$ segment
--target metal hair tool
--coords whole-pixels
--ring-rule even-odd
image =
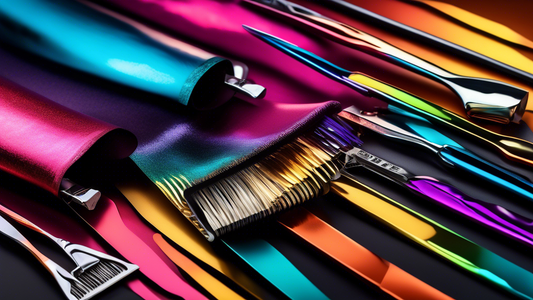
[[[63,178],[61,182],[61,187],[59,192],[59,196],[68,203],[74,202],[88,209],[89,210],[93,210],[98,202],[101,196],[101,192],[97,190],[89,188],[86,188],[75,183],[67,178]]]
[[[362,149],[356,147],[344,152],[344,169],[351,174],[354,170],[362,168],[369,170],[406,188],[410,191],[417,195],[433,201],[488,227],[508,237],[518,240],[527,244],[533,247],[533,221],[501,206],[479,200],[467,195],[455,187],[432,177],[416,175],[401,167],[374,155]],[[346,111],[340,113],[339,116],[360,125],[364,121]]]
[[[334,7],[346,14],[372,22],[377,25],[404,36],[418,40],[426,44],[449,52],[455,55],[460,56],[468,60],[474,61],[485,65],[493,69],[513,76],[530,83],[533,82],[533,74],[484,55],[480,53],[466,48],[423,31],[414,28],[372,12],[347,1],[341,0],[327,0],[326,2],[329,7]]]
[[[205,230],[212,232],[217,236],[246,225],[257,219],[276,213],[325,193],[330,189],[386,225],[386,226],[452,263],[523,299],[533,299],[533,288],[528,282],[533,279],[533,274],[429,219],[359,182],[351,173],[350,161],[346,162],[345,157],[353,155],[350,151],[361,144],[359,138],[352,133],[350,128],[341,121],[327,118],[310,132],[306,133],[259,162],[230,176],[221,179],[192,193],[190,198],[194,213],[204,220]],[[284,219],[280,222],[292,230],[296,228]],[[334,258],[338,253],[330,252],[325,248],[320,250]],[[307,241],[313,243],[315,236],[306,236]]]
[[[463,102],[466,113],[469,117],[482,119],[506,124],[510,122],[519,123],[526,107],[529,92],[502,82],[488,79],[468,77],[455,74],[427,61],[400,49],[354,27],[331,19],[305,7],[283,0],[245,0],[246,2],[290,21],[302,28],[349,47],[356,49],[401,66],[445,85],[455,92]]]
[[[58,283],[66,297],[71,300],[76,300],[89,299],[111,286],[134,271],[138,269],[138,266],[123,261],[108,255],[80,245],[73,244],[53,236],[12,211],[0,205],[0,211],[19,223],[29,228],[46,236],[58,244],[72,259],[79,266],[70,273],[37,250],[16,228],[7,221],[4,217],[0,216],[0,231],[5,235],[15,240],[35,256],[39,261],[54,277]]]
[[[509,159],[533,166],[533,143],[518,138],[495,133],[481,127],[444,108],[417,97],[402,90],[361,73],[348,71],[333,64],[312,53],[286,41],[247,26],[243,25],[245,29],[270,45],[332,79],[350,87],[363,95],[378,98],[412,113],[425,117],[429,121],[438,125],[443,125],[464,134],[467,134],[483,142],[496,149]]]
[[[487,161],[466,149],[456,142],[432,128],[428,122],[423,122],[419,116],[415,119],[400,114],[366,113],[361,111],[352,106],[344,110],[343,116],[353,122],[387,137],[416,145],[428,150],[436,155],[439,159],[447,165],[461,169],[469,173],[526,198],[533,201],[533,183],[521,176]],[[395,111],[403,112],[396,108]]]

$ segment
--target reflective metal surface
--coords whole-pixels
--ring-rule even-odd
[[[60,286],[66,297],[71,300],[80,300],[89,299],[103,291],[131,273],[139,267],[125,262],[100,252],[79,245],[77,251],[81,251],[99,258],[100,261],[84,270],[77,268],[70,273],[40,252],[12,225],[0,215],[0,232],[9,237],[17,242],[34,255],[45,268],[49,271]],[[7,215],[12,216],[20,223],[25,223],[24,225],[30,227],[34,225],[22,217],[2,206],[2,212]]]
[[[75,183],[67,178],[63,178],[61,182],[61,188],[60,186],[59,196],[67,202],[67,203],[74,202],[81,205],[89,210],[93,210],[101,196],[100,191],[88,188],[83,187]]]
[[[357,49],[401,66],[444,84],[451,89],[461,98],[468,116],[500,123],[519,122],[525,110],[528,98],[528,92],[524,90],[502,82],[488,79],[468,77],[455,74],[398,48],[349,25],[333,20],[304,7],[285,0],[255,0],[247,2],[291,21],[302,28],[352,48]]]
[[[483,201],[469,196],[453,186],[428,176],[417,176],[400,167],[370,153],[358,148],[355,148],[344,153],[345,159],[344,170],[351,174],[356,174],[360,167],[366,168],[387,179],[407,188],[412,192],[429,200],[446,207],[466,217],[482,224],[508,237],[518,240],[533,247],[533,221],[523,216],[504,207]]]
[[[471,136],[497,150],[507,158],[518,162],[533,166],[533,143],[525,140],[492,132],[473,123],[446,109],[371,77],[361,73],[353,73],[337,66],[293,44],[253,28],[243,26],[249,32],[272,46],[334,80],[346,85],[366,96],[374,97],[395,105],[407,111],[424,117],[434,124],[448,127],[460,133]]]
[[[431,45],[467,59],[481,63],[498,71],[507,73],[513,76],[529,82],[533,82],[533,74],[472,50],[466,48],[428,33],[414,28],[372,12],[347,1],[343,0],[328,0],[327,4],[338,9],[344,13],[359,18],[365,19],[390,30],[395,31],[404,36],[422,41],[425,44]]]
[[[523,197],[530,201],[533,201],[533,183],[523,177],[490,162],[465,149],[460,145],[431,127],[431,124],[419,122],[399,115],[385,114],[378,114],[370,115],[359,112],[356,108],[352,107],[341,113],[349,120],[385,136],[389,137],[429,149],[436,154],[439,159],[451,166],[459,168],[475,176]],[[351,118],[348,114],[355,116],[355,118]],[[400,124],[403,124],[403,128],[400,128]],[[373,124],[369,126],[366,124]]]

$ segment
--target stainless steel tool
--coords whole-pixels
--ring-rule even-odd
[[[365,9],[354,4],[350,0],[346,1],[342,0],[327,0],[323,2],[330,7],[336,9],[344,14],[372,23],[385,29],[400,35],[403,37],[417,40],[425,44],[461,57],[470,61],[480,63],[497,71],[502,72],[529,83],[533,83],[533,74],[477,52],[428,33],[406,25]]]
[[[500,123],[519,122],[525,110],[528,97],[528,91],[499,81],[458,75],[392,45],[378,38],[351,26],[329,18],[303,6],[284,0],[247,0],[247,2],[294,23],[305,30],[324,37],[354,49],[359,50],[395,64],[443,84],[456,93],[463,102],[466,113],[469,117],[482,119]]]
[[[43,230],[26,219],[5,207],[0,204],[0,232],[16,241],[33,254],[49,272],[53,275],[67,298],[73,300],[89,299],[111,286],[134,271],[139,267],[111,256],[78,244],[74,244],[54,236]],[[6,220],[1,215],[7,216],[19,223],[31,229],[48,237],[60,246],[71,258],[78,266],[70,273],[36,249],[17,229]]]

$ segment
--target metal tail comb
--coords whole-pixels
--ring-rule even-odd
[[[361,73],[353,72],[343,69],[308,51],[288,42],[264,32],[243,25],[246,30],[268,44],[328,77],[353,89],[365,96],[377,98],[397,107],[425,118],[437,126],[442,125],[462,134],[468,135],[488,145],[502,154],[507,158],[533,167],[533,142],[514,137],[495,133],[475,124],[448,110],[393,86]]]
[[[252,1],[248,0],[246,2],[286,20],[291,21],[301,28],[344,45],[370,54],[379,58],[393,63],[441,83],[445,85],[457,94],[463,102],[466,113],[473,118],[477,118],[506,124],[510,122],[518,123],[525,111],[529,91],[499,81],[482,78],[467,77],[455,74],[392,45],[380,39],[351,26],[331,19],[304,7],[285,0],[268,1],[256,0]]]
[[[138,266],[84,246],[72,243],[53,236],[21,216],[1,205],[0,206],[0,231],[7,236],[13,239],[23,246],[34,255],[53,276],[60,286],[67,298],[73,300],[80,300],[89,299],[103,291],[131,273],[138,269]],[[58,244],[71,258],[75,263],[79,266],[70,273],[38,251],[17,229],[4,219],[1,215],[8,216],[15,221],[41,234],[46,236]]]
[[[259,162],[232,175],[192,193],[190,198],[200,210],[197,214],[204,216],[209,227],[204,229],[218,237],[254,221],[263,218],[322,195],[328,192],[330,181],[340,176],[336,160],[336,156],[341,150],[350,148],[361,143],[358,137],[351,133],[340,120],[326,117],[313,131],[306,134],[289,143]]]

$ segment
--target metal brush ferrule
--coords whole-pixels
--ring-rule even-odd
[[[245,79],[241,79],[237,77],[230,75],[226,75],[225,80],[225,84],[231,89],[236,92],[240,93],[245,94],[253,98],[263,98],[266,93],[266,88],[260,85],[252,83]]]
[[[358,148],[353,149],[345,153],[345,164],[344,168],[348,173],[351,168],[360,166],[372,171],[388,179],[392,180],[396,182],[407,182],[411,178],[415,176],[404,169],[370,153]]]
[[[198,190],[190,194],[188,207],[198,207],[197,213],[207,222],[206,226],[189,218],[201,232],[208,232],[217,237],[253,222],[320,196],[328,192],[330,188],[330,182],[337,179],[340,175],[338,155],[343,149],[351,148],[362,143],[341,120],[327,117],[311,131],[298,138],[257,163]]]
[[[61,187],[59,192],[59,196],[68,203],[74,202],[84,207],[89,210],[93,210],[98,202],[101,196],[101,192],[97,190],[83,187],[75,183],[67,178],[63,178],[61,183]]]

